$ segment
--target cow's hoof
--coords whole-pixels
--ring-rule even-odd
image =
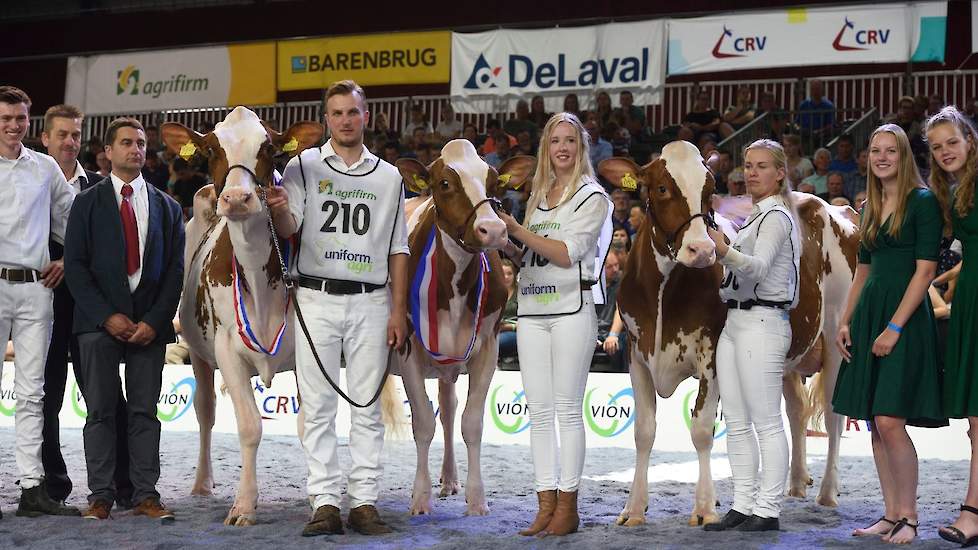
[[[212,481],[208,480],[203,482],[195,482],[191,490],[191,495],[196,496],[212,496],[215,485]]]
[[[461,489],[459,481],[452,481],[454,482],[443,483],[439,493],[439,498],[447,498],[448,496],[457,495]]]
[[[791,487],[787,493],[789,497],[802,498],[807,498],[807,487],[803,486],[799,487],[795,486],[796,487]]]
[[[644,515],[631,515],[626,512],[622,512],[617,518],[615,524],[621,526],[632,527],[645,524],[646,522]]]
[[[231,511],[223,523],[227,526],[244,527],[257,525],[257,518],[255,513],[247,514],[237,514]]]
[[[432,504],[430,499],[416,499],[412,504],[410,511],[410,515],[414,516],[421,515],[430,515],[432,511]]]
[[[833,508],[838,507],[838,500],[837,496],[830,493],[821,493],[818,497],[816,501],[819,505]]]
[[[489,514],[489,506],[485,503],[481,503],[476,505],[469,504],[466,509],[465,514],[467,516],[485,516]]]
[[[688,521],[688,526],[697,527],[719,522],[719,518],[717,514],[713,512],[710,512],[704,515],[695,513],[691,515]]]

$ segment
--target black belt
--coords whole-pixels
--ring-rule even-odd
[[[16,269],[2,268],[0,271],[0,279],[6,280],[11,283],[32,283],[41,280],[40,272],[33,269]]]
[[[752,299],[741,302],[730,300],[726,301],[726,306],[731,309],[749,310],[756,306],[768,307],[780,309],[787,309],[791,302],[778,302],[759,299]]]
[[[299,286],[310,289],[328,293],[340,295],[364,293],[368,293],[385,287],[387,285],[382,285],[334,279],[323,279],[302,275],[298,275],[297,280]]]

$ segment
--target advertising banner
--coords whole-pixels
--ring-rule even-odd
[[[947,5],[943,2],[865,5],[807,9],[799,8],[770,12],[669,20],[668,71],[669,75],[789,66],[865,63],[894,63],[934,61],[942,62],[944,58]]]
[[[275,43],[252,44],[156,51],[69,58],[65,97],[67,103],[76,105],[89,114],[129,113],[181,108],[268,104],[276,102],[275,80]]]
[[[326,88],[334,81],[351,78],[361,85],[447,83],[449,78],[451,33],[447,31],[350,36],[282,41],[278,42],[278,89],[284,91]]]
[[[659,88],[664,84],[665,20],[649,20],[630,23],[619,23],[573,28],[557,28],[534,30],[499,30],[477,33],[452,33],[452,50],[451,94],[453,103],[462,112],[476,112],[480,101],[491,99],[513,101],[535,94],[556,97],[572,92],[581,94],[581,105],[586,108],[594,91],[601,89],[611,92],[627,89],[635,94],[635,103],[640,105],[659,103]]]

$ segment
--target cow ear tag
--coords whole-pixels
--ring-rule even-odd
[[[195,145],[191,140],[181,147],[179,152],[179,156],[186,161],[187,161],[195,155],[197,149]]]
[[[500,174],[497,179],[498,183],[503,185],[504,186],[508,185],[512,177],[512,174],[506,173],[504,174]]]
[[[429,186],[427,180],[416,174],[412,176],[415,187],[420,190],[426,190]]]
[[[290,141],[283,145],[282,151],[287,153],[291,153],[295,152],[298,148],[298,141],[296,137],[292,137]]]
[[[627,173],[622,176],[620,184],[622,189],[629,191],[633,191],[637,189],[637,180],[634,175],[630,173]]]

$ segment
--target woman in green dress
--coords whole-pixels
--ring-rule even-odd
[[[954,107],[946,107],[929,119],[926,126],[927,140],[932,153],[930,161],[930,184],[944,208],[945,217],[956,238],[962,242],[963,258],[959,268],[957,287],[952,301],[945,356],[944,401],[945,413],[951,418],[968,418],[972,448],[970,480],[964,503],[960,508],[961,514],[952,525],[939,530],[940,536],[949,541],[971,546],[978,542],[978,348],[974,339],[978,331],[978,255],[978,215],[974,207],[975,179],[978,172],[978,134],[967,118]]]
[[[883,535],[884,540],[893,543],[909,543],[916,537],[918,461],[916,452],[905,426],[946,426],[941,399],[941,373],[937,356],[936,327],[927,292],[936,270],[943,220],[938,199],[926,188],[915,165],[907,136],[899,126],[888,123],[878,128],[871,137],[867,181],[868,198],[861,216],[859,262],[835,342],[844,358],[836,384],[833,402],[834,412],[871,421],[873,450],[884,503],[884,515],[869,527],[854,530],[853,536]]]

